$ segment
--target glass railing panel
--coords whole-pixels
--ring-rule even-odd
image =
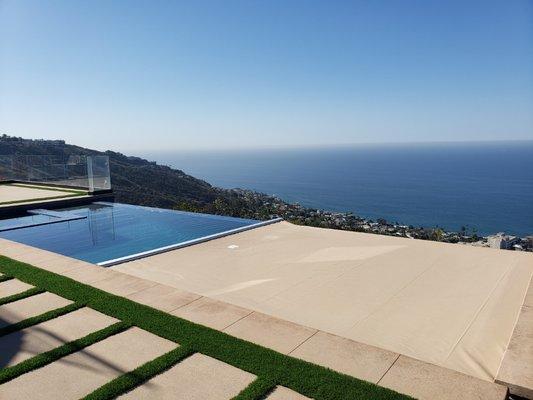
[[[101,190],[111,190],[111,185],[109,161],[109,156],[95,156],[75,155],[66,157],[58,155],[0,155],[0,181],[4,180],[12,180],[24,182],[43,183],[87,189],[91,192]]]

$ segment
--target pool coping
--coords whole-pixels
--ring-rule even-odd
[[[194,239],[174,244],[161,247],[155,249],[137,253],[97,263],[95,264],[102,267],[108,267],[144,258],[178,249],[187,247],[212,240],[246,231],[283,221],[282,217],[276,218],[241,227]]]

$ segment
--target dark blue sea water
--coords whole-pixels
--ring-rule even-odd
[[[183,170],[214,185],[227,188],[240,187],[277,195],[290,202],[298,202],[306,206],[338,211],[352,211],[362,216],[374,219],[381,217],[393,222],[430,227],[439,226],[446,229],[458,230],[463,226],[477,229],[478,234],[488,234],[503,231],[513,234],[524,235],[533,233],[533,140],[528,142],[468,143],[403,145],[369,145],[340,148],[269,150],[174,152],[164,152],[139,155]]]

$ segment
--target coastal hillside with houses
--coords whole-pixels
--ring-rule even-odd
[[[52,155],[58,158],[67,158],[73,154],[109,156],[111,167],[111,178],[117,201],[131,204],[263,220],[279,216],[294,224],[418,239],[519,251],[533,251],[533,235],[522,237],[511,236],[502,232],[487,236],[479,236],[475,228],[463,227],[459,232],[448,231],[438,227],[427,227],[408,225],[383,219],[371,220],[349,212],[336,212],[305,207],[297,203],[289,203],[275,196],[244,189],[224,189],[216,187],[176,169],[137,157],[128,156],[114,151],[101,152],[69,144],[62,140],[36,140],[4,135],[0,136],[0,155],[32,156],[37,155]]]

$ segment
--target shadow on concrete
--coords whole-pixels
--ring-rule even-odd
[[[10,365],[10,360],[14,358],[19,352],[22,346],[24,334],[21,330],[8,335],[0,337],[0,369]],[[0,328],[7,326],[11,324],[11,322],[7,321],[0,315]]]
[[[52,350],[65,344],[69,343],[69,339],[48,330],[41,323],[22,330],[16,331],[0,337],[0,369],[13,366],[30,359],[44,352]],[[152,386],[153,382],[145,381],[143,377],[113,362],[111,355],[102,357],[94,352],[90,346],[85,348],[80,348],[74,353],[57,360],[53,363],[59,363],[69,369],[76,369],[86,371],[91,371],[100,374],[112,371],[117,377],[122,375],[127,374],[136,382],[136,385],[143,385]],[[0,315],[0,328],[6,327],[14,323],[19,322],[15,314],[1,310]],[[58,378],[56,377],[49,377],[52,379]]]

